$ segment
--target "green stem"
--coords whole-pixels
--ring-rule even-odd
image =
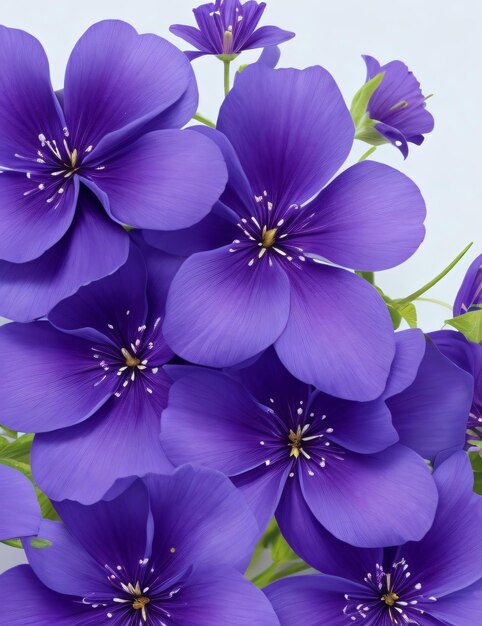
[[[310,566],[303,562],[285,563],[273,563],[267,568],[252,579],[253,584],[260,588],[262,588],[274,581],[289,575],[310,569]],[[284,568],[283,565],[287,565]]]
[[[358,162],[361,162],[365,160],[374,153],[377,147],[378,146],[373,146],[364,153],[362,155],[358,160]]]
[[[265,586],[270,582],[271,578],[276,572],[278,568],[278,563],[272,563],[269,567],[259,574],[252,579],[253,584],[261,588]]]
[[[421,297],[417,299],[418,301],[427,302],[439,305],[444,307],[450,310],[452,310],[452,306],[451,306],[447,303],[437,299]]]
[[[193,117],[193,119],[202,123],[210,127],[215,128],[215,124],[210,120],[199,113],[197,112]]]
[[[417,299],[429,290],[447,275],[463,257],[466,254],[473,244],[473,242],[471,242],[445,269],[432,280],[425,285],[421,288],[408,296],[400,299],[395,300],[395,302],[400,303],[405,303],[412,302]]]
[[[231,61],[225,60],[223,61],[224,65],[224,88],[225,96],[229,93],[230,89],[230,67]]]

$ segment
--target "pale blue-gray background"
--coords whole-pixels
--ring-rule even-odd
[[[436,119],[436,128],[421,148],[414,147],[405,163],[396,149],[383,147],[377,151],[375,158],[399,168],[415,180],[423,192],[428,208],[426,240],[415,256],[402,266],[379,275],[379,283],[393,298],[406,295],[433,277],[471,240],[474,246],[467,259],[430,293],[432,297],[451,302],[470,259],[482,250],[482,170],[480,156],[482,137],[482,41],[480,30],[482,6],[478,0],[467,0],[458,3],[436,0],[406,0],[402,3],[391,0],[336,0],[331,2],[316,0],[269,0],[264,21],[297,32],[297,37],[283,46],[281,65],[301,68],[313,64],[321,64],[333,73],[348,102],[364,80],[364,65],[360,57],[361,53],[369,53],[384,62],[397,58],[404,60],[419,78],[426,94],[433,93],[429,106]],[[5,25],[28,30],[42,41],[50,58],[54,87],[61,87],[68,54],[76,40],[89,25],[101,19],[116,18],[128,21],[141,32],[154,32],[186,47],[167,31],[171,23],[191,23],[192,0],[132,0],[83,0],[79,2],[66,2],[59,0],[2,0],[0,21]],[[215,59],[205,57],[193,62],[200,84],[201,99],[200,111],[214,118],[222,97],[222,65]],[[419,304],[419,318],[424,330],[433,330],[441,327],[449,311],[431,304]],[[0,571],[19,561],[20,553],[0,545]],[[256,59],[257,52],[244,55],[243,63]]]

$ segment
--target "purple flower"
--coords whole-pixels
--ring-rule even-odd
[[[0,464],[0,541],[21,537],[36,535],[40,524],[40,509],[33,486],[23,474],[9,466]]]
[[[188,257],[173,281],[167,303],[164,336],[173,350],[189,361],[217,367],[230,366],[251,358],[273,344],[280,358],[293,375],[329,393],[350,399],[367,400],[380,396],[385,386],[395,349],[391,322],[384,302],[373,287],[353,273],[325,262],[363,270],[381,270],[397,265],[414,253],[424,236],[425,205],[417,187],[406,176],[387,166],[373,162],[358,163],[345,171],[320,192],[344,162],[353,143],[354,129],[350,114],[332,77],[322,68],[272,70],[259,64],[244,69],[221,108],[217,131],[205,128],[199,130],[219,143],[228,164],[230,180],[217,208],[216,234],[209,231],[210,220],[170,237],[169,247],[177,243],[190,252],[205,250]],[[214,238],[226,245],[211,250]]]
[[[419,83],[413,74],[403,62],[396,60],[382,66],[375,58],[366,55],[362,56],[367,66],[367,83],[379,74],[383,73],[382,81],[370,98],[367,107],[366,115],[363,119],[363,125],[357,129],[357,137],[373,145],[379,145],[385,143],[391,143],[399,149],[405,158],[408,156],[408,142],[420,145],[424,140],[424,135],[432,131],[434,126],[434,121],[432,116],[426,108],[426,100],[421,91]]]
[[[295,37],[294,33],[272,26],[257,27],[265,9],[267,3],[250,0],[243,4],[240,0],[215,0],[215,2],[202,5],[192,10],[198,27],[179,25],[171,25],[170,31],[194,46],[200,52],[192,51],[186,53],[191,60],[207,54],[222,55],[236,55],[245,50],[274,46]]]
[[[121,224],[167,230],[186,227],[198,221],[207,214],[223,189],[226,178],[225,166],[218,148],[197,133],[179,130],[194,114],[197,104],[197,89],[191,67],[184,55],[171,44],[156,35],[140,35],[127,23],[112,20],[101,22],[89,28],[73,49],[67,66],[64,90],[56,96],[51,87],[47,57],[40,43],[26,32],[0,27],[0,54],[3,68],[0,79],[0,117],[2,128],[0,147],[0,314],[18,321],[27,321],[43,316],[62,299],[73,294],[81,286],[110,274],[126,261],[129,241]]]
[[[15,359],[5,360],[0,366],[3,381],[0,392],[0,402],[7,422],[16,430],[38,433],[32,448],[32,469],[35,480],[42,490],[54,500],[77,499],[87,504],[99,500],[117,478],[170,471],[172,467],[165,457],[159,441],[160,415],[166,404],[170,380],[162,367],[174,355],[164,341],[161,330],[166,290],[179,264],[178,259],[144,245],[144,257],[133,242],[127,263],[110,276],[82,288],[74,295],[58,304],[51,312],[48,321],[38,321],[27,324],[11,323],[0,328],[0,345],[5,354],[15,354]]]
[[[241,575],[258,536],[256,523],[242,497],[226,478],[214,471],[183,467],[171,476],[150,476],[143,482],[137,481],[115,499],[90,506],[65,501],[56,505],[63,523],[43,520],[39,535],[53,544],[40,550],[23,541],[30,565],[13,568],[0,576],[1,590],[7,599],[2,606],[2,623],[11,626],[77,626],[170,626],[174,624],[244,626],[279,626],[276,615],[263,593]]]
[[[456,365],[470,374],[473,381],[473,391],[472,404],[468,413],[467,428],[466,439],[467,437],[467,448],[471,448],[471,441],[482,441],[482,346],[467,340],[462,333],[450,330],[442,330],[428,334],[430,338],[442,353]]]
[[[329,536],[315,520],[300,515],[302,511],[296,510],[302,524],[299,534],[299,545],[303,558],[327,575],[301,576],[278,581],[266,588],[265,592],[275,608],[282,626],[301,624],[305,626],[348,626],[353,624],[369,626],[467,626],[482,623],[482,545],[480,541],[468,542],[468,538],[479,536],[482,522],[482,499],[472,492],[473,476],[466,453],[459,452],[443,463],[434,473],[439,495],[439,502],[433,526],[421,541],[384,549],[358,549],[340,542]],[[391,506],[396,494],[388,486],[386,506]]]
[[[478,310],[482,305],[482,255],[479,255],[470,266],[464,278],[455,300],[453,312],[454,316],[462,315],[470,311]]]
[[[365,547],[396,544],[410,539],[420,539],[432,524],[437,498],[435,486],[423,458],[432,459],[442,450],[463,449],[465,425],[472,389],[470,376],[455,366],[415,329],[396,334],[397,350],[387,387],[380,398],[364,403],[342,400],[320,392],[291,376],[271,349],[246,369],[224,373],[198,368],[182,368],[176,371],[167,406],[163,413],[161,440],[167,455],[176,466],[188,462],[215,468],[228,475],[246,496],[263,529],[276,510],[279,525],[286,536],[304,531],[302,519],[292,523],[290,509],[300,499],[310,515],[341,540]]]

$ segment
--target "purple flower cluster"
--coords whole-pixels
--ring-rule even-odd
[[[424,332],[415,328],[395,332],[384,294],[373,285],[372,272],[396,267],[416,252],[424,237],[425,202],[416,184],[398,170],[371,160],[347,164],[355,138],[377,145],[391,141],[407,156],[407,142],[420,144],[434,124],[415,78],[399,60],[383,66],[367,56],[369,96],[361,118],[351,113],[333,77],[324,68],[276,69],[277,45],[295,36],[274,26],[259,26],[265,3],[219,0],[193,9],[198,27],[176,25],[170,29],[198,49],[185,54],[156,34],[141,35],[122,21],[105,21],[92,26],[75,46],[67,65],[64,90],[54,92],[41,43],[25,32],[0,28],[0,124],[0,313],[12,320],[0,328],[0,504],[0,541],[21,539],[28,563],[0,574],[1,626],[349,626],[472,626],[482,622],[482,543],[467,543],[482,529],[482,500],[475,494],[468,452],[482,439],[482,347],[455,331]],[[204,55],[218,55],[227,68],[243,50],[265,48],[261,61],[240,70],[221,107],[216,126],[197,113],[198,89],[189,60]],[[298,568],[323,572],[277,580],[261,590],[247,568],[272,527],[273,516]],[[472,264],[456,299],[454,316],[478,312],[482,303],[481,256]],[[207,124],[184,129],[193,116]]]

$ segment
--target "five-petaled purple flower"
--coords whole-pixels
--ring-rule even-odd
[[[0,122],[2,133],[0,146],[0,314],[18,321],[27,321],[43,316],[62,299],[73,294],[81,286],[110,274],[126,261],[128,250],[128,239],[121,225],[169,230],[193,225],[208,213],[224,188],[226,171],[219,149],[199,133],[179,130],[196,112],[198,96],[194,75],[185,55],[164,39],[154,35],[140,35],[127,23],[112,20],[101,22],[89,28],[73,49],[67,66],[64,90],[55,95],[50,82],[48,61],[42,46],[33,36],[19,30],[0,27]]]
[[[174,355],[165,342],[161,331],[166,291],[173,275],[179,265],[178,259],[143,245],[143,252],[132,242],[128,262],[110,276],[82,288],[74,295],[58,304],[51,312],[48,321],[38,321],[27,324],[11,323],[0,328],[0,350],[16,357],[0,364],[1,377],[0,404],[3,408],[4,421],[15,430],[38,433],[32,448],[32,469],[36,484],[55,501],[67,498],[89,503],[99,500],[117,479],[126,476],[168,472],[173,469],[163,453],[159,440],[161,410],[165,407],[170,380],[162,367]]]
[[[34,489],[28,478],[14,468],[0,464],[0,541],[37,534],[41,520],[40,509]]]
[[[199,51],[189,51],[185,53],[191,60],[204,55],[236,55],[245,50],[274,46],[295,37],[294,33],[272,26],[257,27],[265,9],[267,3],[250,0],[244,3],[239,0],[215,0],[215,2],[201,5],[193,10],[198,28],[185,25],[171,25],[170,31],[194,46]]]
[[[114,499],[87,507],[70,501],[58,502],[56,507],[64,523],[43,520],[38,537],[52,543],[48,548],[35,549],[27,538],[23,544],[30,564],[12,569],[0,576],[0,585],[6,601],[2,603],[2,624],[17,626],[32,624],[36,626],[170,626],[178,625],[201,626],[208,624],[230,626],[279,626],[279,621],[264,594],[242,576],[257,537],[257,524],[243,498],[224,476],[211,470],[183,467],[171,476],[149,476],[143,482],[137,481]]]
[[[364,403],[342,400],[320,392],[294,378],[282,365],[271,348],[248,368],[224,373],[198,368],[181,368],[169,392],[168,407],[163,411],[161,440],[167,455],[175,465],[191,462],[215,468],[227,474],[246,496],[258,518],[261,528],[265,527],[275,511],[281,529],[289,540],[291,534],[303,533],[304,520],[292,517],[298,500],[303,500],[308,516],[313,516],[339,539],[364,547],[391,545],[422,537],[432,524],[437,500],[436,490],[424,459],[434,459],[438,454],[463,448],[466,418],[472,395],[471,377],[450,362],[417,329],[396,333],[397,350],[387,387],[379,399]]]
[[[322,68],[272,70],[259,64],[244,69],[222,106],[217,127],[221,132],[206,128],[198,130],[217,141],[226,159],[230,180],[218,206],[217,237],[224,240],[225,246],[191,255],[174,278],[168,297],[164,333],[170,348],[189,361],[217,367],[230,366],[252,357],[273,344],[286,367],[297,377],[329,393],[350,399],[367,400],[379,397],[385,386],[395,350],[392,325],[384,302],[373,287],[353,273],[324,261],[361,270],[379,270],[393,267],[412,255],[424,237],[425,204],[416,185],[404,175],[380,163],[364,162],[351,166],[319,193],[344,162],[353,144],[354,126],[339,89],[330,74]],[[201,242],[210,222],[174,234],[169,245],[195,238]]]
[[[482,623],[482,542],[468,542],[468,538],[479,536],[482,523],[482,498],[473,493],[473,475],[466,453],[460,452],[453,455],[436,469],[434,477],[439,493],[439,502],[434,524],[422,540],[382,550],[358,549],[331,538],[314,519],[304,519],[304,524],[299,533],[297,548],[301,556],[314,567],[326,574],[289,578],[274,583],[264,590],[280,618],[281,626],[300,624],[308,626],[471,626]],[[386,486],[387,507],[398,495]]]
[[[405,158],[408,156],[408,143],[413,143],[419,145],[424,141],[424,135],[432,131],[434,126],[434,118],[426,108],[426,100],[421,91],[419,83],[413,74],[402,61],[392,61],[382,66],[375,58],[366,55],[362,56],[367,66],[367,82],[383,72],[382,81],[370,98],[367,107],[366,115],[362,121],[362,127],[357,130],[357,137],[373,145],[379,145],[385,143],[391,143],[397,147]]]

